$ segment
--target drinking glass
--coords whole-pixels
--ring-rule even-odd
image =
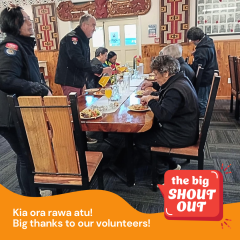
[[[110,104],[110,99],[112,95],[112,89],[110,88],[106,88],[105,91],[105,95],[108,99],[108,107]]]

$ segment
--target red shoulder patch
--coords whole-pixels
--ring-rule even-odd
[[[18,50],[18,45],[17,45],[13,43],[8,43],[4,46],[7,48],[12,49],[16,51]]]
[[[78,40],[78,38],[74,37],[72,37],[72,41],[77,42]]]

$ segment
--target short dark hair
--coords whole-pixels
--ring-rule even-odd
[[[107,49],[103,47],[98,47],[100,48],[96,49],[95,53],[95,57],[97,57],[101,55],[99,54],[104,54],[108,52],[108,49]]]
[[[197,27],[191,27],[187,32],[187,38],[190,40],[196,41],[197,40],[201,40],[204,36],[204,32],[202,31],[203,30]]]
[[[166,72],[169,72],[169,76],[174,75],[180,71],[180,65],[177,59],[174,58],[168,55],[160,55],[162,56],[158,56],[152,61],[151,66],[152,71],[155,70],[162,74]]]
[[[20,29],[22,26],[24,22],[23,15],[21,11],[24,9],[18,6],[14,8],[5,8],[1,13],[0,17],[0,21],[1,31],[4,33],[14,35],[14,36],[19,35],[20,31]]]
[[[108,60],[115,56],[117,55],[114,51],[110,51],[108,54],[107,61],[110,61]]]

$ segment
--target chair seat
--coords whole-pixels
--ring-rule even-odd
[[[151,147],[151,151],[156,152],[166,153],[170,153],[170,150],[172,149],[165,147]]]
[[[190,147],[180,148],[172,148],[170,154],[178,154],[192,156],[196,156],[196,157],[198,156],[199,142],[195,145],[189,146]]]
[[[36,183],[47,184],[55,184],[74,185],[82,185],[82,177],[80,176],[66,175],[55,175],[39,174],[35,174],[34,178],[34,182]],[[103,156],[102,152],[92,152],[86,151],[86,160],[87,164],[89,181],[91,181],[92,178],[95,172],[103,157]]]
[[[198,141],[195,145],[193,145],[188,147],[182,148],[175,148],[159,147],[151,147],[151,151],[155,152],[168,153],[170,154],[168,155],[174,154],[178,154],[192,156],[198,156],[198,152],[200,140],[200,137]]]

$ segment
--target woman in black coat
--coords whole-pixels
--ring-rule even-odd
[[[0,21],[1,31],[7,35],[5,39],[0,44],[0,135],[4,137],[17,155],[17,164],[16,168],[17,172],[17,176],[21,190],[21,195],[30,196],[30,184],[27,172],[26,161],[28,161],[27,157],[23,155],[23,151],[21,150],[19,141],[12,121],[7,99],[7,95],[15,94],[18,96],[41,96],[52,95],[49,89],[42,80],[38,65],[38,61],[34,53],[35,39],[31,37],[33,34],[33,30],[32,21],[25,11],[21,7],[12,5],[10,7],[6,8],[1,12]]]

